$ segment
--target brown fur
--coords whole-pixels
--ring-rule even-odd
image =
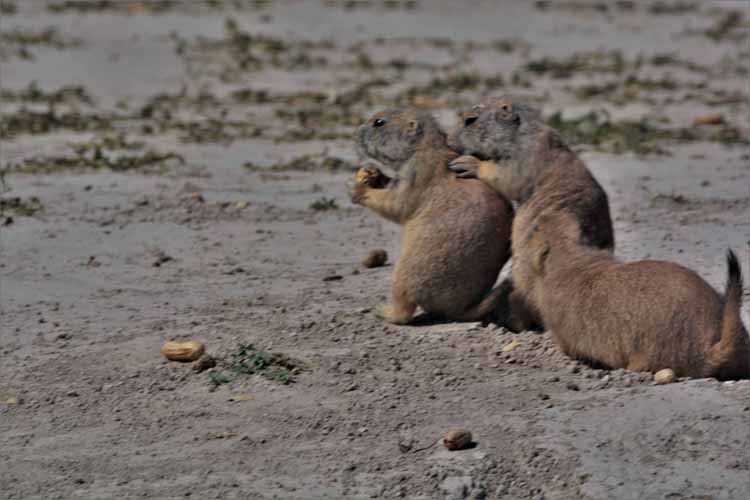
[[[546,214],[562,211],[570,214],[581,224],[584,244],[610,251],[614,250],[614,233],[606,193],[577,155],[569,149],[556,131],[544,124],[538,112],[529,106],[506,97],[490,100],[461,114],[464,122],[451,136],[448,143],[457,151],[478,156],[461,156],[453,161],[450,168],[461,176],[478,178],[507,198],[520,203],[513,226],[512,241],[524,241],[537,220]],[[504,321],[510,329],[517,331],[539,327],[540,319],[534,310],[523,306],[527,292],[523,283],[518,283],[514,275],[514,284],[508,302]]]
[[[742,279],[740,268],[733,253],[728,254],[729,271],[725,296],[721,296],[693,271],[670,262],[649,260],[626,263],[618,262],[609,251],[593,249],[580,243],[582,234],[579,223],[571,214],[562,212],[540,218],[523,241],[514,242],[514,274],[525,287],[529,303],[539,312],[561,350],[572,357],[593,361],[612,368],[654,372],[669,367],[679,376],[736,379],[750,377],[750,338],[741,321]]]
[[[499,292],[492,288],[502,267],[509,257],[512,216],[512,206],[481,182],[471,179],[456,179],[447,169],[448,162],[457,156],[445,144],[445,136],[430,116],[417,110],[407,109],[380,112],[357,131],[357,147],[361,155],[385,163],[399,172],[392,180],[371,166],[357,172],[351,199],[371,209],[380,215],[404,226],[401,256],[394,271],[391,302],[379,311],[385,319],[393,323],[404,324],[410,322],[418,305],[428,312],[456,320],[477,320],[494,311],[500,298]]]

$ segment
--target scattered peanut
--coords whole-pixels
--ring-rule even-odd
[[[472,442],[472,435],[470,431],[463,429],[455,429],[447,432],[443,439],[444,446],[449,450],[460,450],[468,447]]]
[[[183,342],[171,341],[166,343],[161,347],[161,352],[164,356],[166,358],[173,361],[181,361],[183,362],[194,361],[198,359],[203,355],[205,348],[201,342],[195,341],[189,341]]]
[[[654,379],[657,384],[668,384],[674,382],[675,378],[675,372],[671,369],[663,369],[655,373]]]

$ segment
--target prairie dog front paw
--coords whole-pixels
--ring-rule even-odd
[[[370,188],[377,189],[383,188],[388,183],[388,178],[385,174],[375,167],[371,166],[367,166],[359,169],[355,175],[355,181],[357,184],[361,184]]]
[[[482,162],[476,157],[468,155],[464,155],[458,157],[451,161],[448,168],[459,177],[464,178],[474,178],[478,177],[479,170]]]

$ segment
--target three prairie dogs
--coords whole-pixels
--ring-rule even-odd
[[[402,275],[413,274],[408,280],[413,289],[436,283],[435,294],[448,301],[450,294],[466,286],[459,299],[465,310],[468,296],[476,297],[480,288],[486,296],[469,316],[488,312],[493,304],[505,324],[516,331],[546,324],[562,352],[610,367],[652,372],[669,366],[680,376],[735,378],[750,377],[750,339],[741,322],[742,276],[735,257],[730,252],[728,285],[723,299],[694,272],[669,262],[647,261],[623,264],[613,259],[614,235],[606,193],[577,156],[564,143],[557,132],[545,125],[539,113],[528,105],[508,98],[489,99],[461,113],[462,123],[451,133],[446,145],[443,137],[406,148],[432,167],[405,168],[382,189],[383,177],[376,169],[360,170],[353,194],[366,191],[373,197],[378,190],[392,207],[384,211],[380,202],[365,204],[390,219],[407,223],[403,247],[408,258],[412,253],[414,227],[419,234],[432,234],[420,255],[431,263],[426,280],[419,277],[426,270],[401,259],[394,275],[394,298]],[[514,258],[512,287],[502,286],[490,291],[477,273],[462,282],[458,275],[468,276],[468,269],[448,259],[454,251],[466,256],[472,252],[462,245],[487,245],[493,238],[460,228],[464,237],[453,240],[450,252],[436,252],[436,243],[448,241],[444,233],[433,232],[448,205],[444,199],[470,178],[477,178],[500,196],[504,231],[511,220],[507,199],[520,203],[512,225],[512,253]],[[389,166],[403,164],[403,158],[393,154],[388,145],[404,143],[404,126],[387,134],[368,134],[362,131],[369,126],[376,129],[377,116],[358,133],[358,150],[377,160],[396,159]],[[404,192],[397,186],[406,180],[412,192],[399,200],[384,193]],[[455,211],[443,221],[458,232],[460,215]],[[489,212],[486,204],[463,221],[482,219]],[[413,215],[408,220],[391,217],[395,206]],[[482,191],[473,187],[455,191],[469,197]],[[440,269],[446,266],[461,272],[442,275]],[[440,171],[448,168],[458,175],[452,180]],[[493,284],[499,270],[486,265],[482,268],[491,271]],[[455,312],[444,316],[461,319]],[[420,213],[422,205],[431,209]],[[371,152],[381,151],[379,159]]]

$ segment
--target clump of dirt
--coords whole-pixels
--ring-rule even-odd
[[[578,72],[595,73],[622,73],[626,68],[626,61],[620,50],[613,50],[604,52],[593,52],[577,53],[565,58],[544,57],[530,61],[525,64],[525,70],[537,75],[547,75],[555,79],[568,79]]]
[[[593,111],[579,117],[569,119],[563,118],[561,111],[548,118],[548,124],[559,131],[571,145],[586,144],[591,145],[598,149],[620,153],[627,151],[632,151],[639,154],[658,153],[664,151],[656,144],[657,138],[657,129],[646,120],[632,121],[611,121],[607,112],[602,112]]]
[[[263,136],[263,129],[257,126],[254,122],[238,120],[232,120],[210,117],[202,120],[169,120],[157,121],[155,130],[162,133],[172,130],[180,131],[179,140],[185,143],[205,144],[210,143],[221,143],[228,144],[239,139],[257,138]],[[152,133],[154,129],[153,125],[148,124],[143,127],[143,133]]]
[[[238,139],[255,138],[263,135],[264,130],[252,121],[227,118],[229,103],[224,102],[218,97],[205,91],[193,96],[189,95],[185,88],[178,93],[160,93],[149,98],[146,103],[133,113],[133,118],[143,120],[141,132],[147,135],[177,131],[180,142],[197,144],[216,143],[228,144]],[[184,119],[175,115],[182,109],[190,110],[206,115],[199,119]]]
[[[573,93],[578,99],[585,100],[606,97],[609,102],[620,105],[624,105],[637,100],[653,103],[657,100],[649,93],[656,92],[669,92],[668,98],[673,99],[674,91],[685,89],[696,91],[705,91],[708,84],[704,82],[679,82],[667,75],[658,78],[646,78],[630,74],[622,80],[599,83],[584,84],[577,87],[568,87],[567,90]]]
[[[455,54],[475,50],[494,50],[503,53],[511,53],[521,49],[527,49],[531,46],[525,41],[518,38],[504,38],[492,40],[487,42],[483,41],[471,40],[460,41],[446,37],[391,37],[387,38],[383,37],[376,37],[371,41],[361,41],[354,44],[350,47],[350,50],[360,50],[371,44],[381,47],[403,45],[408,45],[415,48],[420,47],[429,47],[439,49],[443,49]]]
[[[707,66],[687,59],[682,58],[681,59],[677,53],[657,53],[650,57],[649,62],[655,66],[671,66],[678,67],[701,73],[707,73],[711,70]]]
[[[243,166],[250,171],[259,172],[316,171],[323,171],[331,173],[341,171],[356,171],[358,167],[354,164],[338,157],[334,157],[324,154],[314,155],[305,155],[294,158],[287,162],[283,162],[264,167],[250,162],[245,162]]]
[[[331,41],[290,40],[259,34],[253,34],[240,28],[235,18],[229,17],[225,20],[224,37],[213,39],[198,37],[193,41],[188,40],[173,32],[172,37],[176,44],[176,53],[183,58],[188,66],[188,71],[195,75],[214,74],[223,82],[239,81],[245,71],[258,71],[268,68],[295,70],[326,66],[328,62],[327,58],[314,52],[316,50],[334,48]]]
[[[264,9],[270,4],[270,0],[202,0],[198,2],[186,2],[182,0],[151,0],[133,1],[111,0],[65,0],[52,3],[47,6],[49,12],[57,14],[68,13],[89,14],[104,13],[108,12],[120,14],[135,14],[148,15],[165,13],[175,11],[195,11],[217,9]]]
[[[140,170],[145,171],[164,168],[167,161],[174,160],[181,165],[186,162],[180,154],[173,152],[162,152],[152,149],[145,149],[145,143],[129,141],[124,134],[113,134],[102,136],[91,141],[69,144],[74,154],[66,156],[36,156],[3,166],[5,170],[19,173],[46,174],[72,169],[91,168],[96,169],[107,168],[114,171]]]
[[[731,11],[724,14],[717,20],[713,26],[704,32],[705,36],[714,41],[719,42],[725,40],[731,40],[740,41],[746,39],[748,33],[742,31],[743,15],[742,11]]]
[[[221,100],[216,96],[206,91],[203,91],[193,96],[189,95],[186,88],[183,87],[178,93],[159,93],[152,96],[135,112],[135,116],[144,119],[152,119],[158,122],[167,122],[173,119],[173,114],[182,107],[193,109],[200,112],[210,109],[215,108],[221,104]]]
[[[32,30],[17,28],[10,31],[0,31],[0,60],[14,56],[23,59],[30,60],[34,60],[35,56],[29,49],[30,46],[40,46],[52,48],[60,50],[72,47],[78,47],[84,42],[79,38],[71,38],[63,36],[56,27],[48,27],[40,30]]]
[[[250,375],[260,375],[267,379],[285,384],[289,384],[295,382],[297,378],[306,368],[305,364],[301,361],[280,353],[274,353],[258,349],[252,344],[239,344],[236,349],[224,357],[217,359],[218,367],[208,373],[209,382],[214,386],[230,383],[243,376]]]
[[[413,10],[419,7],[419,2],[416,0],[382,0],[378,1],[366,0],[324,0],[323,3],[328,6],[338,7],[348,10],[368,9],[379,10],[383,9],[388,10]]]
[[[127,2],[108,0],[65,0],[58,2],[50,3],[46,8],[52,13],[68,13],[72,12],[80,14],[99,13],[110,11],[116,12],[137,13],[155,13],[164,12],[181,4],[174,0],[158,0]]]
[[[618,154],[626,152],[633,152],[637,154],[669,154],[663,145],[670,142],[694,142],[698,141],[719,142],[729,145],[750,145],[750,139],[737,127],[727,124],[717,127],[694,127],[662,128],[658,127],[646,119],[612,121],[607,112],[595,110],[576,118],[565,119],[560,112],[553,114],[548,120],[548,124],[559,131],[570,144],[585,144],[593,146],[597,149]]]
[[[345,140],[351,138],[351,129],[364,123],[365,118],[362,114],[342,112],[337,109],[327,109],[323,107],[313,107],[315,108],[288,110],[281,108],[275,110],[275,115],[286,122],[286,128],[272,138],[276,143],[307,141],[322,141]]]
[[[65,130],[75,132],[82,132],[111,130],[113,126],[113,119],[100,113],[84,113],[77,110],[65,111],[59,111],[51,104],[46,111],[36,111],[23,107],[13,112],[0,115],[0,139],[10,139],[22,134],[46,134],[57,131]]]
[[[260,104],[279,103],[295,105],[296,104],[321,104],[327,101],[328,97],[325,93],[312,91],[280,95],[275,95],[264,89],[258,90],[250,88],[236,90],[231,93],[231,98],[238,103],[249,104]]]
[[[38,197],[33,196],[28,198],[14,197],[6,197],[0,198],[0,217],[4,217],[10,214],[20,216],[30,217],[44,210],[43,204],[41,202]]]
[[[610,9],[610,5],[604,2],[565,1],[559,1],[553,2],[549,0],[538,0],[534,2],[534,8],[541,11],[559,10],[575,12],[584,12],[588,11],[602,13],[607,13]],[[616,1],[613,6],[618,10],[633,10],[635,7],[635,2],[629,1]]]
[[[13,15],[17,13],[17,6],[15,3],[8,0],[2,0],[0,3],[0,14],[5,15]]]
[[[669,194],[659,193],[652,197],[650,204],[653,207],[660,206],[664,206],[683,205],[689,203],[688,199],[685,195],[679,194],[673,192]]]
[[[94,101],[92,97],[84,87],[79,85],[71,85],[63,86],[55,90],[49,91],[40,88],[37,82],[33,81],[27,86],[20,90],[16,91],[5,89],[0,89],[0,99],[7,101],[17,101],[33,103],[44,103],[49,105],[67,103],[92,105]]]
[[[322,211],[337,210],[339,207],[335,199],[326,197],[321,197],[313,202],[310,206],[311,209],[317,211]]]
[[[442,77],[434,77],[427,84],[410,87],[398,95],[394,101],[402,105],[414,105],[422,107],[439,107],[460,106],[470,101],[460,95],[465,92],[482,93],[491,90],[496,90],[505,87],[505,81],[501,75],[486,77],[476,73],[459,72]]]
[[[707,81],[693,82],[680,82],[666,75],[658,79],[652,78],[642,78],[631,75],[622,80],[611,81],[602,83],[591,83],[574,86],[566,86],[564,89],[583,101],[596,100],[604,100],[617,106],[624,106],[639,101],[650,105],[667,104],[678,102],[698,101],[710,106],[719,106],[743,103],[746,99],[742,92],[708,87]]]
[[[112,9],[116,6],[113,1],[107,0],[66,0],[60,2],[50,3],[46,8],[51,12],[56,13],[60,13],[73,11],[79,13],[99,12]]]
[[[278,142],[349,139],[352,127],[362,124],[364,117],[360,110],[374,102],[370,97],[370,89],[383,84],[382,80],[371,80],[358,85],[350,90],[335,94],[310,91],[277,94],[263,89],[237,89],[224,98],[206,91],[190,96],[185,89],[175,94],[164,93],[153,96],[134,113],[134,118],[145,120],[141,130],[146,134],[177,131],[182,142],[189,143],[231,143],[236,140],[262,137]],[[273,116],[282,120],[270,120],[275,125],[260,127],[256,119],[243,119],[231,116],[229,111],[236,110],[237,104],[248,105],[277,105],[272,110]],[[199,119],[192,118],[188,119],[177,116],[182,111],[196,112],[205,115]]]
[[[678,1],[657,1],[652,3],[649,8],[649,13],[656,15],[682,15],[697,11],[700,6],[698,2],[693,2],[677,0]]]

